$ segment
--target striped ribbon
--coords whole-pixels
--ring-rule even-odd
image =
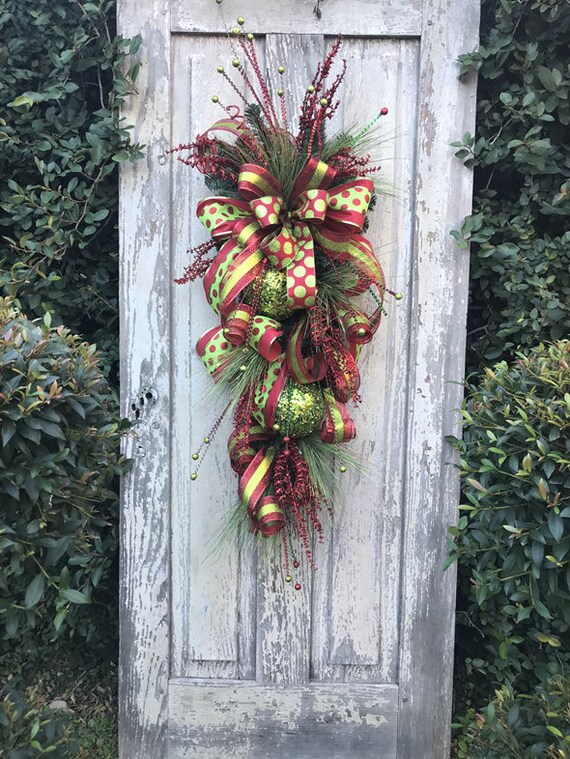
[[[213,376],[214,380],[218,381],[226,366],[241,349],[230,342],[222,327],[215,327],[203,334],[197,342],[196,349],[206,368]],[[275,362],[280,356],[283,361],[283,352],[279,339],[283,334],[278,321],[258,314],[254,319],[254,326],[249,337],[249,346],[254,349],[269,362]]]
[[[285,354],[287,372],[292,379],[299,384],[308,384],[321,380],[325,375],[326,369],[326,365],[321,356],[312,354],[306,357],[303,353],[303,343],[309,332],[310,326],[308,317],[306,315],[299,319],[290,334],[287,344]]]
[[[336,400],[331,390],[327,388],[323,390],[326,413],[321,429],[320,436],[322,441],[329,444],[348,442],[356,437],[356,425],[349,415],[346,405]]]
[[[331,188],[336,171],[323,162],[311,156],[297,177],[291,194],[290,209],[286,207],[279,182],[268,170],[255,164],[242,164],[238,182],[239,199],[216,197],[208,198],[198,203],[197,214],[214,239],[225,242],[207,274],[204,282],[209,303],[218,314],[226,315],[235,307],[239,294],[258,276],[263,255],[274,267],[287,271],[287,302],[290,309],[308,309],[316,303],[316,281],[314,239],[332,259],[352,264],[367,285],[376,285],[383,293],[383,275],[369,242],[360,234],[373,190],[373,184],[368,178],[359,178]],[[370,317],[372,328],[376,328],[380,317],[380,311]],[[362,291],[361,285],[356,285],[356,291]]]

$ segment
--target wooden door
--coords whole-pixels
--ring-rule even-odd
[[[124,36],[143,33],[142,72],[125,116],[134,126],[134,138],[146,144],[146,160],[121,168],[123,405],[136,424],[126,446],[136,465],[124,484],[122,532],[120,746],[122,759],[259,759],[263,757],[353,759],[443,759],[448,755],[453,635],[454,574],[443,571],[446,526],[454,520],[458,493],[452,453],[443,436],[456,432],[463,366],[468,257],[454,246],[449,233],[470,210],[471,176],[453,156],[449,143],[473,127],[475,85],[458,79],[457,55],[476,46],[479,0],[325,0],[319,21],[310,0],[123,0],[119,1],[119,27]],[[202,177],[164,155],[167,149],[205,130],[219,115],[210,96],[233,102],[214,68],[232,57],[222,31],[243,14],[269,72],[285,64],[289,111],[299,101],[330,41],[341,30],[348,70],[338,122],[365,123],[384,105],[383,181],[392,191],[380,198],[368,232],[391,286],[405,295],[400,305],[392,301],[379,334],[362,362],[364,404],[355,416],[360,436],[353,445],[371,469],[369,478],[346,473],[334,521],[316,552],[317,572],[305,571],[300,592],[285,584],[281,565],[231,540],[218,554],[211,546],[235,500],[236,483],[225,452],[226,427],[220,430],[196,482],[191,482],[191,453],[208,432],[218,407],[202,400],[210,384],[193,350],[197,337],[215,322],[200,288],[172,284],[187,263],[185,249],[206,239],[194,216],[195,205],[206,193]]]

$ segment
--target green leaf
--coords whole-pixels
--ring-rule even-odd
[[[28,586],[25,596],[25,604],[26,608],[32,608],[40,601],[43,596],[45,585],[45,577],[43,573],[38,573]]]
[[[77,604],[89,604],[91,601],[85,594],[80,591],[73,589],[69,588],[60,589],[60,597],[72,603]]]
[[[25,106],[30,106],[34,104],[34,100],[27,95],[20,95],[7,105],[15,108]]]
[[[7,419],[3,419],[1,428],[2,444],[4,446],[6,446],[10,440],[11,440],[17,429],[16,423],[11,420]]]
[[[557,87],[556,81],[551,70],[543,66],[537,66],[537,75],[539,79],[542,84],[548,91],[552,92],[556,91]]]

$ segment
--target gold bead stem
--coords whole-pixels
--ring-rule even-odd
[[[191,481],[195,481],[197,478],[199,469],[208,451],[208,449],[222,421],[231,405],[231,400],[226,406],[218,418],[209,434],[203,438],[202,442],[196,451],[192,453],[191,458],[193,462],[196,462],[194,469],[190,476]]]

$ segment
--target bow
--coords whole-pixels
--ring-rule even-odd
[[[208,300],[213,309],[224,318],[236,305],[238,296],[259,274],[265,258],[273,267],[287,271],[287,302],[290,309],[308,309],[316,303],[316,280],[314,246],[315,240],[332,260],[351,264],[365,285],[374,284],[380,288],[383,284],[382,271],[373,254],[370,244],[361,233],[374,185],[368,178],[360,178],[331,188],[336,172],[324,162],[313,157],[308,160],[296,179],[288,200],[284,197],[281,186],[275,177],[263,167],[253,164],[242,165],[238,181],[239,198],[211,197],[198,203],[197,215],[214,239],[224,243],[206,275],[204,283]],[[360,286],[355,283],[355,293]]]

